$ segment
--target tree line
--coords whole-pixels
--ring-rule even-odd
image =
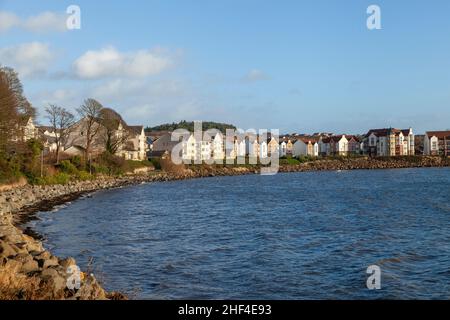
[[[190,121],[182,120],[181,122],[175,123],[176,122],[164,124],[153,127],[148,127],[144,130],[147,132],[158,131],[173,131],[177,129],[185,129],[191,132],[195,131],[194,130],[194,122]],[[236,129],[235,125],[228,124],[209,121],[205,121],[207,122],[202,122],[202,126],[203,126],[202,130],[205,131],[211,129],[216,129],[220,130],[224,134],[226,134],[226,129]]]

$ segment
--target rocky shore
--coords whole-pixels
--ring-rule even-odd
[[[38,235],[34,234],[32,230],[24,229],[25,223],[34,217],[34,212],[51,210],[55,206],[76,199],[84,194],[99,190],[152,182],[178,180],[206,177],[254,174],[259,172],[259,168],[255,166],[244,166],[240,167],[226,166],[194,166],[173,173],[161,172],[154,172],[143,175],[134,175],[117,178],[101,177],[91,181],[72,182],[66,185],[41,186],[21,185],[0,191],[0,299],[126,299],[121,293],[108,293],[102,288],[93,275],[81,273],[81,287],[76,290],[67,288],[67,280],[72,276],[68,272],[68,268],[77,264],[73,258],[57,258],[44,249]],[[325,160],[318,160],[296,165],[281,165],[279,172],[297,172],[331,170],[376,169],[422,167],[450,167],[450,158],[428,157],[372,159],[365,158]]]

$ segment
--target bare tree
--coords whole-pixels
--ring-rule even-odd
[[[103,107],[99,102],[94,99],[87,99],[81,107],[77,110],[83,122],[84,126],[86,139],[85,152],[85,161],[90,157],[92,145],[95,139],[99,132],[100,128],[101,111]]]
[[[54,132],[54,136],[56,145],[56,163],[59,164],[59,158],[60,150],[61,146],[64,146],[75,122],[75,116],[66,109],[55,105],[51,104],[45,109],[47,117]]]
[[[18,102],[17,98],[10,86],[7,76],[1,69],[0,72],[0,153],[5,152],[8,145],[18,134],[19,125]]]
[[[101,118],[100,122],[104,128],[102,131],[101,136],[103,142],[105,146],[106,151],[112,154],[116,154],[125,144],[128,140],[130,136],[130,131],[126,123],[118,113],[112,109],[108,108],[103,108],[101,111]]]
[[[6,76],[9,85],[17,100],[17,110],[22,119],[36,118],[36,110],[24,95],[23,90],[23,86],[20,80],[17,72],[13,68],[2,66],[4,67],[0,67],[0,72],[3,72]]]

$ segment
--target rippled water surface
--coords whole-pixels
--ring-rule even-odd
[[[94,193],[92,198],[80,199],[57,211],[39,213],[40,220],[32,223],[33,228],[47,238],[46,246],[57,256],[74,256],[82,268],[92,268],[108,289],[135,293],[140,298],[163,299],[305,299],[450,298],[450,168],[440,169],[426,169],[293,173],[270,176],[236,176],[149,184]],[[367,267],[374,264],[380,266],[382,273],[382,290],[371,291],[366,288]]]

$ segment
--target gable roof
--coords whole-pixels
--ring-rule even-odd
[[[410,133],[410,129],[402,129],[402,130],[394,128],[384,128],[382,129],[371,129],[366,135],[366,137],[370,136],[372,133],[378,137],[383,137],[388,136],[392,134],[399,135],[401,132],[404,136],[408,136]]]
[[[434,136],[435,136],[439,139],[450,139],[450,130],[446,131],[430,131],[426,132],[426,135],[430,138]]]
[[[128,126],[129,130],[137,135],[140,135],[142,133],[143,127],[142,125],[139,125],[135,126]]]

